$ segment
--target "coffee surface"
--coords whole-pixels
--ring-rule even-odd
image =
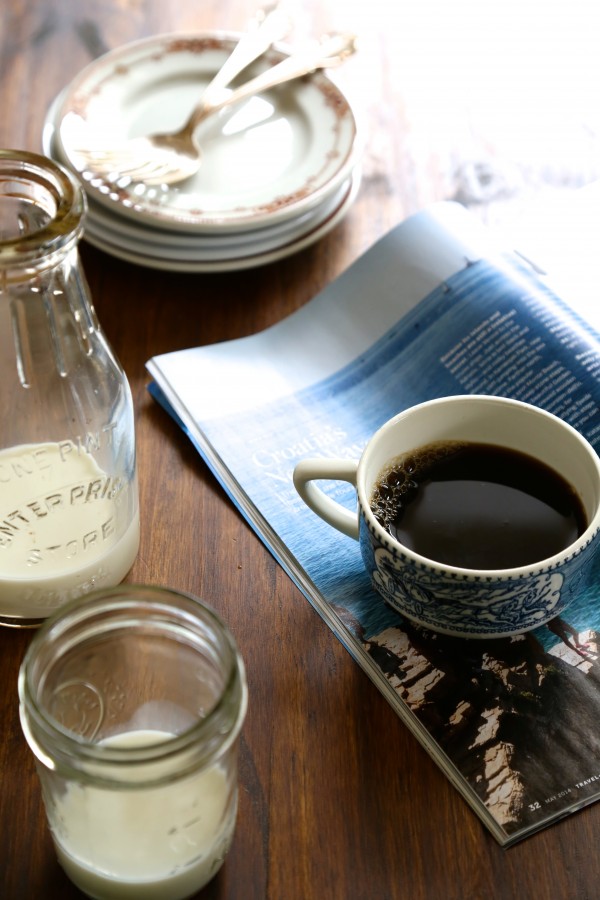
[[[513,568],[542,561],[561,551],[575,541],[587,527],[586,515],[580,497],[560,474],[539,461],[523,453],[491,444],[448,441],[423,447],[400,459],[385,470],[375,484],[370,506],[380,525],[402,544],[430,560],[463,568],[488,570]]]

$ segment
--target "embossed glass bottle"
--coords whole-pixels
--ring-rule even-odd
[[[214,611],[195,597],[159,587],[124,584],[107,591],[98,591],[60,610],[36,634],[23,661],[19,677],[20,713],[24,734],[36,759],[48,820],[59,861],[73,882],[90,897],[173,900],[192,896],[215,875],[222,864],[233,837],[237,810],[237,746],[248,703],[244,665],[230,631]]]
[[[2,150],[0,154],[0,623],[16,626],[37,625],[59,606],[100,586],[114,586],[124,578],[135,558],[140,541],[133,410],[129,384],[98,323],[79,262],[78,247],[86,210],[85,196],[77,180],[48,158],[27,152]]]

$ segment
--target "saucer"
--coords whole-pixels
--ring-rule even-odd
[[[104,209],[95,205],[89,205],[87,232],[98,238],[117,243],[127,250],[135,252],[151,253],[162,259],[172,259],[214,262],[252,255],[262,254],[290,244],[319,227],[341,208],[345,208],[345,203],[355,191],[360,176],[358,172],[315,209],[300,217],[301,221],[292,220],[282,223],[279,228],[268,227],[248,233],[237,235],[231,233],[225,238],[190,235],[186,233],[170,233],[147,228],[128,228],[129,222],[120,220],[115,216],[103,215]]]
[[[105,146],[107,133],[114,145],[145,133],[175,130],[182,125],[204,89],[231,51],[238,38],[219,34],[170,34],[134,42],[104,54],[81,71],[61,94],[55,118],[56,155],[79,173],[89,197],[120,216],[163,229],[210,234],[251,230],[291,219],[317,206],[349,177],[356,163],[357,127],[351,106],[339,88],[322,72],[286,83],[208,120],[199,130],[203,164],[197,174],[179,185],[151,187],[122,180],[116,186],[83,166],[77,147]],[[289,54],[279,47],[245,70],[244,80],[285,58]]]
[[[194,273],[209,273],[237,271],[256,267],[280,260],[292,255],[320,240],[342,221],[355,199],[360,186],[360,174],[356,171],[350,180],[350,186],[344,198],[325,220],[312,229],[297,236],[290,241],[269,250],[250,252],[246,254],[228,256],[220,259],[210,253],[204,258],[193,254],[159,251],[153,245],[140,243],[126,246],[119,236],[104,233],[90,221],[86,226],[84,235],[87,242],[113,256],[135,264],[166,271]]]

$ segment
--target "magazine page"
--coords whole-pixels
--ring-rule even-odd
[[[197,421],[232,413],[256,405],[257,399],[268,403],[322,380],[346,365],[385,334],[401,317],[447,277],[463,267],[466,261],[477,259],[490,250],[490,244],[463,207],[457,204],[441,203],[401,224],[375,245],[328,288],[304,307],[274,326],[258,334],[234,341],[167,354],[149,363],[150,372],[155,365],[170,384],[177,385],[177,392],[189,415]],[[208,392],[197,389],[200,384],[218,382],[218,389]]]
[[[411,624],[388,607],[374,591],[363,568],[358,543],[329,527],[302,503],[292,484],[295,463],[306,456],[358,457],[372,432],[401,409],[433,397],[461,393],[494,393],[535,403],[568,420],[596,445],[600,445],[600,340],[593,329],[563,303],[518,257],[490,255],[461,210],[445,207],[413,218],[395,229],[302,310],[262,334],[225,344],[164,355],[148,362],[154,396],[179,420],[210,467],[267,546],[501,844],[507,845],[600,797],[600,694],[598,690],[596,587],[592,588],[569,609],[569,622],[557,620],[525,636],[493,641],[451,639]],[[327,486],[332,497],[354,509],[357,501],[350,485],[340,482]]]

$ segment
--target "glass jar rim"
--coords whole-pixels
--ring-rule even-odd
[[[115,784],[122,780],[113,773],[121,766],[126,770],[146,764],[174,763],[166,777],[162,772],[159,781],[183,777],[191,771],[208,764],[225,754],[237,738],[246,715],[248,694],[244,664],[232,634],[216,611],[193,594],[162,587],[137,584],[124,584],[110,589],[101,589],[66,605],[46,621],[35,635],[22,661],[18,679],[21,719],[26,738],[38,760],[50,769],[106,781]],[[167,595],[185,604],[188,612],[199,609],[218,632],[229,655],[230,664],[218,699],[203,718],[172,737],[134,747],[108,746],[77,734],[64,726],[42,708],[33,685],[31,668],[48,637],[60,638],[68,633],[70,623],[77,625],[101,611],[128,613],[139,607],[143,599],[157,614],[157,621],[167,622],[165,617],[174,609],[166,601]],[[155,778],[149,775],[147,780],[141,779],[139,786],[154,782]]]
[[[54,210],[47,223],[31,233],[0,239],[0,267],[23,266],[62,249],[81,236],[85,216],[87,212],[87,201],[82,186],[75,176],[63,166],[52,159],[30,151],[10,149],[0,149],[0,181],[11,179],[30,182],[44,188],[52,198]]]

